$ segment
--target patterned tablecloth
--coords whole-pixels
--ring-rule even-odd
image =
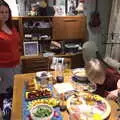
[[[25,86],[23,92],[24,90],[23,94],[24,92],[23,97],[23,101],[22,104],[23,102],[22,108],[23,112],[22,116],[23,114],[23,120],[32,120],[30,116],[30,112],[28,108],[28,102],[30,102],[25,99],[26,85]],[[54,107],[54,115],[52,119],[50,120],[63,120],[63,118],[61,114],[60,108],[58,107]],[[52,91],[52,87],[54,86],[48,85],[48,86]],[[46,98],[45,97],[45,99],[46,99]]]

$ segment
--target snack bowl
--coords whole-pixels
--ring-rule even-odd
[[[72,79],[74,82],[83,83],[88,83],[89,82],[87,77],[85,76],[80,76],[74,75],[73,74]]]
[[[39,104],[31,108],[30,113],[32,120],[51,120],[51,118],[52,118],[54,114],[54,110],[53,107],[47,104]]]
[[[37,83],[42,85],[45,86],[48,84],[48,81],[50,77],[52,77],[51,73],[46,71],[39,71],[41,72],[36,72],[36,81]]]
[[[50,72],[44,71],[39,71],[41,72],[36,72],[36,77],[38,78],[45,79],[51,77],[51,76]]]

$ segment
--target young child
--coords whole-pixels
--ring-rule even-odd
[[[120,88],[120,74],[116,71],[113,69],[105,68],[103,64],[97,59],[93,59],[91,60],[87,63],[85,67],[86,71],[86,73],[88,77],[89,80],[97,85],[97,88],[95,93],[100,95],[104,97],[112,98],[112,99],[116,96],[117,98],[117,94],[116,91],[119,91],[117,90],[119,86]]]

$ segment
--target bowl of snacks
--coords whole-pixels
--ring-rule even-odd
[[[53,117],[54,113],[54,111],[53,107],[49,106],[51,105],[45,104],[39,104],[31,108],[30,113],[32,120],[49,120]]]
[[[42,85],[45,86],[47,85],[50,77],[52,77],[51,73],[46,71],[39,71],[41,72],[36,72],[36,81],[37,83]]]
[[[73,69],[72,74],[73,72],[73,78],[72,76],[73,81],[77,82],[81,82],[79,83],[84,82],[88,82],[88,80],[85,69],[83,68],[75,68],[77,69]]]

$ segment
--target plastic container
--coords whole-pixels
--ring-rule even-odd
[[[56,66],[56,71],[55,69],[56,73],[56,81],[59,83],[64,82],[64,69],[63,62],[64,58],[59,58]]]

